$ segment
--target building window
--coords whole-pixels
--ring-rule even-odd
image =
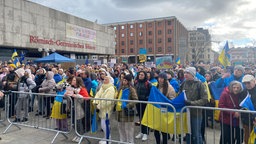
[[[171,25],[171,20],[168,20],[167,24],[168,22],[168,25]]]
[[[116,30],[116,26],[114,26],[113,29]]]
[[[152,23],[148,23],[148,27],[152,27]]]
[[[130,48],[130,53],[133,53],[134,52],[133,48]]]
[[[122,32],[121,37],[124,37],[124,34]]]
[[[158,22],[158,26],[161,26],[162,24],[162,22]]]
[[[124,53],[125,52],[123,48],[121,51],[121,53]]]
[[[210,59],[210,55],[208,53],[208,59]]]
[[[160,47],[158,47],[158,52],[162,52],[162,48]]]
[[[148,39],[148,43],[151,44],[152,44],[152,39]]]
[[[162,39],[160,37],[158,40],[158,43],[161,43],[162,41]]]
[[[171,34],[172,32],[172,30],[170,29],[168,29],[168,34]]]
[[[133,40],[130,40],[130,45],[133,45]]]
[[[133,36],[133,33],[131,31],[130,36]]]
[[[161,35],[162,31],[161,33],[161,30],[158,30],[158,35]]]
[[[139,44],[143,44],[143,40],[139,40]]]
[[[143,25],[141,24],[139,24],[139,28],[142,28]]]
[[[117,53],[117,49],[115,49],[115,53]]]
[[[114,36],[116,39],[116,34]]]
[[[147,49],[149,50],[147,51],[152,52],[152,48],[151,47]]]
[[[124,40],[123,42],[122,40],[121,45],[124,46],[125,44]]]
[[[130,28],[133,29],[133,25],[131,23]]]
[[[114,42],[113,43],[116,47],[116,42]]]
[[[139,36],[143,36],[143,32],[139,32]]]
[[[148,34],[151,35],[152,35],[152,31],[149,31]]]
[[[167,52],[171,52],[171,47],[169,46],[167,50],[169,51]]]
[[[123,24],[121,27],[122,31],[124,28]]]
[[[168,42],[171,42],[171,38],[168,38]]]

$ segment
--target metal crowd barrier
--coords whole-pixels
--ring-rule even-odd
[[[80,103],[76,102],[76,99],[74,103],[75,104],[75,108],[76,108],[74,113],[75,115],[75,126],[76,134],[80,137],[79,144],[83,141],[83,138],[86,138],[89,142],[89,140],[104,141],[111,143],[111,142],[118,143],[124,143],[124,144],[128,143],[130,144],[132,142],[122,141],[121,142],[120,137],[118,131],[118,123],[116,118],[118,111],[114,109],[109,118],[110,128],[110,133],[111,137],[108,139],[104,136],[100,130],[100,128],[94,133],[90,132],[80,133],[76,130],[78,130],[77,123],[78,119],[76,114],[78,113],[77,105],[80,105]],[[137,109],[147,105],[148,104],[156,104],[161,105],[162,110],[160,111],[164,112],[164,110],[167,114],[167,109],[171,109],[173,110],[173,114],[176,115],[176,109],[170,104],[165,103],[149,102],[145,101],[125,100],[109,99],[95,98],[85,99],[85,107],[89,107],[87,105],[89,104],[94,106],[95,109],[97,106],[93,104],[93,101],[105,101],[101,104],[105,105],[104,104],[110,103],[115,107],[118,101],[119,102],[123,102],[132,103],[136,104],[137,108]],[[134,123],[138,120],[140,121],[141,120],[136,117],[136,112],[130,116],[127,116],[128,119],[133,119],[132,122],[132,126],[137,129],[135,129],[134,132],[139,130],[142,125],[139,127],[135,127]],[[88,120],[89,117],[90,127],[92,127],[93,114],[88,115],[84,115],[86,116],[83,118]],[[176,135],[176,118],[173,119],[174,126],[173,131],[174,131],[174,135]],[[136,140],[133,142],[136,143],[142,143],[142,141],[140,140]],[[161,121],[162,120],[160,117],[160,122],[155,120],[155,124],[157,122],[162,123],[166,123]],[[101,124],[99,121],[97,119],[97,124],[99,128]],[[149,128],[148,129],[148,133],[152,132],[153,130]],[[152,141],[147,140],[147,141],[143,143],[152,143]],[[135,135],[138,133],[133,133],[133,137],[135,140]],[[146,110],[145,110],[144,114],[150,112]],[[173,142],[176,143],[176,137]],[[153,116],[156,115],[153,112]],[[85,123],[82,125],[86,125],[86,121]],[[135,112],[137,111],[134,107]],[[97,134],[97,133],[101,133],[102,134]],[[140,115],[139,112],[138,115]],[[149,119],[145,120],[148,121],[148,120]],[[142,115],[143,117],[143,112]],[[166,126],[167,128],[167,123]]]
[[[214,107],[194,106],[186,106],[182,108],[181,113],[193,110],[197,112],[202,112],[202,117],[201,130],[205,129],[205,133],[201,135],[202,137],[203,143],[212,144],[220,143],[224,143],[224,138],[228,137],[232,144],[233,143],[245,143],[245,134],[247,134],[249,138],[250,136],[251,131],[253,128],[252,122],[251,118],[245,118],[246,115],[251,117],[255,117],[256,111],[244,110],[238,109],[218,108]],[[240,115],[238,119],[235,119],[237,123],[234,126],[236,129],[233,128],[234,120],[234,112],[236,112]],[[244,127],[247,122],[249,123],[249,131],[245,132]],[[214,119],[215,116],[216,118],[216,111],[220,111],[219,115],[218,113],[219,118],[218,120]],[[190,133],[189,135],[189,139],[190,139],[189,143],[192,143],[192,137]],[[226,118],[230,118],[230,120],[225,122],[224,117]],[[228,124],[226,123],[230,123],[232,125],[228,128],[227,128]],[[233,131],[235,134],[235,137],[231,136]],[[181,122],[184,118],[181,114]],[[181,131],[183,131],[183,125],[181,125]],[[223,135],[221,139],[221,131],[223,131]],[[186,132],[181,135],[186,136]],[[231,133],[230,134],[226,133],[227,131]],[[190,117],[194,117],[191,114]],[[181,141],[181,144],[183,144],[183,141]],[[209,126],[209,122],[211,123]]]
[[[141,117],[146,114],[151,114],[153,119],[147,118],[146,122],[150,121],[154,123],[166,124],[168,130],[168,123],[172,121],[174,125],[173,128],[173,133],[169,133],[167,140],[169,144],[173,135],[173,143],[183,143],[184,139],[183,139],[187,133],[184,133],[184,125],[178,125],[177,122],[182,123],[184,119],[183,113],[187,112],[187,109],[202,113],[202,126],[199,128],[205,128],[205,132],[203,136],[205,141],[204,143],[210,144],[214,143],[224,143],[220,139],[221,131],[224,131],[223,116],[227,117],[227,113],[221,113],[221,118],[218,122],[213,119],[215,110],[218,110],[222,112],[237,112],[243,117],[247,115],[254,116],[256,113],[255,111],[250,111],[234,109],[230,109],[210,107],[191,106],[187,106],[181,109],[179,114],[171,104],[142,101],[107,99],[100,99],[92,98],[88,99],[65,97],[64,103],[66,104],[60,113],[68,115],[67,122],[68,127],[64,127],[63,122],[56,127],[56,119],[42,116],[44,111],[49,117],[52,110],[46,109],[53,107],[55,94],[26,93],[14,91],[4,97],[6,104],[4,110],[1,114],[6,113],[6,117],[1,117],[1,123],[6,120],[10,123],[3,133],[5,133],[13,126],[18,128],[27,127],[56,132],[56,134],[51,142],[52,144],[60,133],[66,138],[68,138],[66,135],[70,133],[73,128],[77,136],[79,136],[79,144],[85,139],[90,143],[90,140],[97,141],[103,140],[107,142],[120,143],[131,143],[129,142],[120,140],[118,125],[124,123],[118,123],[116,117],[118,113],[118,110],[114,110],[109,113],[109,117],[106,122],[110,123],[109,133],[112,137],[106,138],[103,132],[101,132],[99,119],[98,117],[95,124],[99,127],[93,132],[91,132],[93,126],[92,121],[96,119],[93,115],[96,110],[97,116],[99,113],[96,109],[97,105],[92,104],[96,101],[103,101],[102,105],[111,103],[114,109],[118,102],[134,103],[135,107],[134,106],[135,113],[126,117],[131,120],[131,126],[135,128],[133,133],[134,143],[142,143],[142,139],[136,139],[134,138],[137,133],[141,131],[142,125],[138,127],[134,125],[136,121],[141,121]],[[171,109],[173,113],[173,119],[169,118],[165,121],[161,118],[155,119],[157,113],[151,112],[148,108],[143,112],[146,106],[151,104],[152,105],[156,104],[160,105],[161,113],[167,113],[167,110]],[[251,131],[244,132],[244,126],[240,122],[239,129],[240,142],[245,141],[244,134],[250,135]],[[18,97],[23,94],[29,95],[22,102],[28,103],[27,108],[23,104],[23,107],[17,107],[17,101],[21,102]],[[21,115],[26,115],[26,111],[28,114],[27,121],[16,121],[14,116]],[[253,129],[252,120],[250,117],[247,121],[249,124],[248,129]],[[146,127],[147,133],[153,132],[155,128],[150,128]],[[155,143],[155,139],[151,139],[144,142],[143,143]],[[232,113],[228,115],[232,119]],[[180,128],[181,134],[177,133]],[[209,127],[206,126],[210,121]],[[223,137],[228,136],[224,133]],[[30,105],[33,109],[29,109]],[[16,110],[20,110],[18,114]],[[229,129],[232,133],[232,128]],[[41,114],[37,113],[41,111]],[[191,135],[188,135],[191,139]]]
[[[72,129],[72,123],[68,117],[70,115],[72,120],[73,111],[68,109],[73,109],[73,100],[69,97],[63,97],[63,103],[55,104],[56,102],[55,100],[56,94],[51,94],[33,93],[13,91],[12,90],[11,94],[6,95],[5,100],[6,98],[6,103],[5,107],[6,113],[6,117],[9,124],[3,133],[5,134],[13,125],[19,129],[22,127],[27,127],[45,130],[48,131],[56,132],[56,134],[51,142],[52,144],[60,133],[67,139],[69,138],[66,136]],[[51,118],[54,105],[59,105],[59,109],[55,108],[56,112],[60,112],[64,116],[57,120],[58,119]]]
[[[6,111],[5,106],[7,102],[4,96],[1,100],[0,98],[0,123],[1,125],[5,126],[7,125],[3,122],[6,120]]]

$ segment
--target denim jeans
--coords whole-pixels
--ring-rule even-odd
[[[190,120],[191,128],[191,135],[187,134],[186,137],[186,144],[201,144],[203,143],[201,133],[201,129],[202,117],[192,117],[191,115],[191,122]]]

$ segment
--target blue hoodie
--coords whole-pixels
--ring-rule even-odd
[[[83,81],[85,86],[88,93],[90,93],[91,88],[92,86],[92,82],[90,78],[83,78]]]

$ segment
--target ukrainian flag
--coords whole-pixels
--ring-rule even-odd
[[[229,48],[228,43],[227,41],[221,53],[218,58],[219,62],[225,67],[227,66],[231,66],[230,57],[229,53],[228,55]]]
[[[151,90],[148,102],[157,102],[166,103],[170,104],[174,106],[176,110],[176,116],[172,108],[165,105],[155,104],[147,104],[141,123],[144,125],[149,127],[155,130],[161,131],[162,132],[175,134],[175,126],[176,126],[176,133],[176,134],[187,133],[188,131],[187,118],[187,114],[186,112],[182,113],[180,113],[181,110],[185,105],[184,101],[186,96],[184,91],[174,99],[170,100],[159,91],[156,87],[152,87]],[[183,116],[183,120],[181,123],[181,114]],[[183,132],[181,132],[181,124],[183,127]],[[174,121],[175,117],[176,119],[176,125],[175,124]]]
[[[12,55],[11,59],[14,60],[14,58],[18,56],[18,54],[15,48],[14,51]]]
[[[179,56],[176,60],[176,64],[180,64],[180,58]]]
[[[241,107],[251,111],[255,111],[254,105],[253,105],[250,94],[248,93],[246,97],[239,105]],[[251,144],[255,144],[256,142],[256,126],[254,126],[250,134],[249,141],[248,143]]]
[[[17,67],[19,67],[21,65],[19,60],[20,59],[16,57],[13,62],[13,64]]]
[[[222,91],[223,93],[224,88],[219,88],[217,87],[215,82],[211,82],[209,86],[212,96],[215,101],[215,107],[219,108],[218,107],[219,101]],[[219,110],[215,110],[214,113],[214,119],[217,121],[219,121],[220,112]]]
[[[248,110],[255,111],[254,105],[253,105],[250,94],[248,93],[246,97],[239,105],[239,106]]]

